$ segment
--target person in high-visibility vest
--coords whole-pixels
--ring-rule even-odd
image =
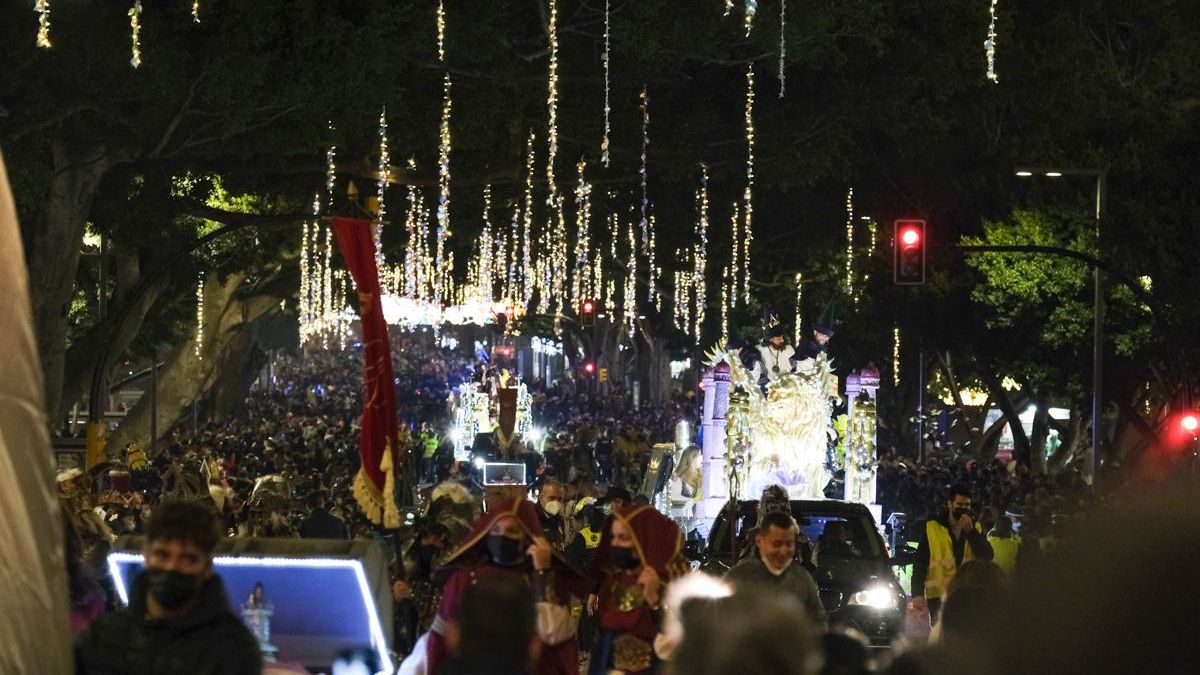
[[[436,482],[436,453],[441,441],[435,433],[427,424],[424,428],[420,437],[420,441],[423,447],[423,472],[426,481],[430,483]]]
[[[988,541],[991,545],[994,553],[993,562],[1004,571],[1005,575],[1011,578],[1015,569],[1021,545],[1021,540],[1013,531],[1012,519],[1006,515],[1000,515],[997,520],[996,524],[988,535]]]
[[[972,512],[972,499],[969,486],[955,485],[949,491],[945,512],[928,521],[919,541],[912,580],[912,609],[918,613],[928,609],[931,625],[936,623],[947,587],[961,565],[968,560],[993,560],[993,550]]]

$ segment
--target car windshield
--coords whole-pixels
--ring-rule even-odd
[[[884,558],[886,554],[880,538],[874,529],[873,522],[869,515],[850,513],[833,513],[801,508],[799,504],[793,503],[793,514],[805,535],[816,547],[818,557],[823,549],[827,561],[834,558],[862,560]],[[747,544],[747,539],[757,520],[756,504],[742,509],[736,528],[736,546],[731,542],[727,516],[728,511],[723,512],[714,525],[708,547],[710,554],[721,556],[738,555]]]
[[[885,554],[879,536],[874,530],[871,519],[865,515],[816,513],[800,513],[798,519],[802,531],[815,546],[819,564],[833,558],[848,560],[882,558]]]

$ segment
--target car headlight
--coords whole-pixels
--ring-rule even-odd
[[[893,589],[883,585],[878,585],[852,594],[848,602],[849,605],[865,606],[877,609],[888,609],[894,607],[897,602],[897,597]]]

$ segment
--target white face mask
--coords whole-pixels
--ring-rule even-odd
[[[779,568],[774,567],[771,563],[764,558],[763,561],[764,565],[773,576],[778,577],[785,573],[791,565],[793,561],[789,560],[783,567]]]
[[[562,502],[558,501],[551,501],[542,506],[546,513],[551,516],[558,516],[562,510]]]

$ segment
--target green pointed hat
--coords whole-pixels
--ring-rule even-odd
[[[814,326],[815,331],[826,336],[831,336],[834,334],[835,316],[835,302],[832,298],[826,304],[818,320]]]

